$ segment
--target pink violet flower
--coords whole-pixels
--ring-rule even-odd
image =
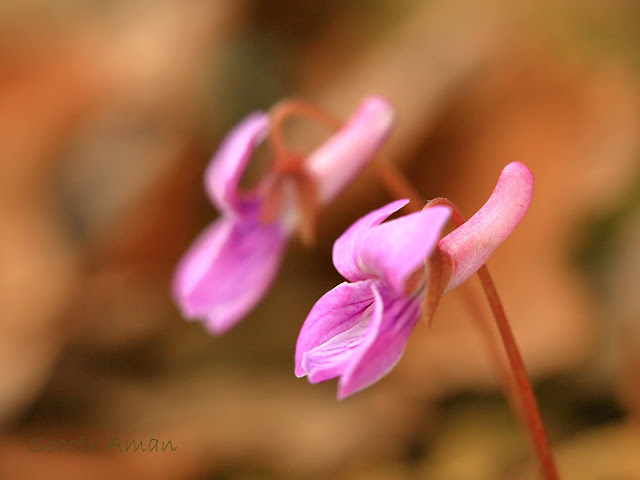
[[[324,295],[313,307],[302,327],[296,346],[295,373],[297,377],[307,376],[311,384],[339,377],[338,398],[342,399],[371,385],[387,374],[400,359],[412,330],[420,318],[423,301],[430,290],[427,258],[438,249],[450,259],[452,270],[444,291],[451,290],[465,281],[478,270],[515,228],[528,209],[533,195],[533,176],[529,169],[519,162],[513,162],[504,168],[492,195],[482,208],[465,223],[440,240],[440,235],[451,213],[449,206],[435,206],[382,223],[386,218],[407,204],[406,200],[395,201],[366,215],[352,225],[334,244],[333,261],[336,268],[347,280]]]
[[[247,117],[227,135],[205,171],[205,188],[210,199],[220,211],[220,217],[205,229],[192,245],[177,266],[173,281],[173,296],[184,317],[190,320],[200,319],[211,333],[222,334],[239,322],[263,297],[276,276],[287,243],[299,221],[294,180],[281,176],[286,196],[274,219],[266,221],[262,213],[268,198],[268,189],[278,174],[270,173],[250,192],[240,192],[239,184],[246,166],[254,150],[267,135],[270,127],[270,117],[262,112],[255,112]],[[336,196],[369,161],[385,139],[393,123],[394,111],[387,101],[379,97],[369,97],[364,100],[358,109],[342,128],[307,157],[302,168],[315,185],[319,205],[326,204]]]

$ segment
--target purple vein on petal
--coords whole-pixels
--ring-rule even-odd
[[[400,296],[383,284],[379,283],[373,286],[375,300],[371,324],[356,353],[347,366],[339,381],[338,398],[342,399],[355,393],[375,383],[391,371],[401,358],[411,333],[419,318],[420,314],[420,298]]]
[[[299,377],[309,374],[305,367],[304,357],[306,353],[314,350],[355,327],[362,322],[367,320],[363,317],[374,301],[371,287],[373,280],[352,283],[345,282],[337,286],[318,300],[307,317],[300,332],[296,347],[295,360],[295,374]],[[320,351],[315,351],[317,356]]]

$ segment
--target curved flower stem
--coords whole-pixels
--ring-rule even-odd
[[[405,198],[409,199],[411,203],[406,207],[419,212],[426,203],[420,194],[406,179],[394,164],[388,161],[381,156],[375,156],[373,166],[378,179],[392,196],[396,198]]]
[[[521,355],[501,302],[495,285],[487,267],[483,265],[477,273],[494,316],[499,333],[512,371],[523,419],[528,429],[533,444],[541,464],[542,471],[546,480],[555,480],[559,478],[537,402]],[[446,205],[453,209],[451,220],[458,228],[466,221],[455,205],[447,199],[438,198],[429,202],[429,206]]]
[[[303,167],[304,163],[304,157],[289,151],[286,146],[282,132],[284,122],[291,116],[299,115],[316,120],[326,125],[332,130],[339,130],[341,123],[314,104],[303,100],[295,99],[286,99],[274,105],[270,111],[271,123],[268,140],[273,153],[274,161],[273,171],[281,178],[287,176],[293,180],[297,190],[300,213],[299,233],[304,245],[313,244],[318,211],[317,204],[317,190],[314,182],[306,173]],[[273,190],[273,197],[280,202],[273,201],[273,210],[277,210],[282,202],[283,192],[283,183],[279,182]],[[268,211],[267,215],[273,216],[274,212]]]
[[[333,131],[337,131],[343,124],[340,120],[311,102],[299,99],[286,99],[274,105],[270,112],[272,127],[269,134],[269,141],[275,157],[275,169],[287,170],[298,165],[292,165],[282,134],[282,126],[289,117],[297,115],[317,120]],[[373,165],[377,177],[390,194],[396,198],[408,198],[412,203],[421,205],[416,209],[420,210],[425,203],[418,191],[410,184],[395,166],[380,155],[375,155]]]
[[[292,169],[297,169],[301,166],[299,157],[292,160],[291,156],[285,144],[282,132],[282,128],[285,121],[290,117],[298,115],[316,120],[325,125],[332,131],[338,130],[343,123],[313,103],[304,100],[291,98],[283,100],[275,104],[270,111],[271,127],[269,134],[269,142],[274,154],[275,162],[274,167],[276,171],[288,171]]]

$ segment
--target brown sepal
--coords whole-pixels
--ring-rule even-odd
[[[453,270],[453,262],[450,256],[436,247],[428,261],[429,268],[427,284],[427,289],[423,305],[423,318],[430,324],[434,315],[441,298],[451,278]]]

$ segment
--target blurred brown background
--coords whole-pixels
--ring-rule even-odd
[[[293,352],[298,330],[315,300],[341,280],[330,263],[331,242],[359,215],[390,200],[368,171],[322,214],[318,244],[308,251],[294,240],[274,289],[247,320],[223,338],[209,337],[200,325],[182,321],[168,294],[174,264],[193,238],[216,214],[203,195],[201,173],[225,131],[252,110],[264,109],[285,96],[302,96],[345,118],[366,94],[384,94],[398,107],[398,123],[384,151],[413,179],[426,197],[447,196],[469,215],[487,199],[503,166],[516,159],[529,165],[536,177],[536,195],[526,219],[489,262],[531,372],[564,479],[640,479],[640,108],[640,1],[581,2],[431,1],[137,0],[4,0],[0,7],[0,477],[4,479],[407,479],[419,478],[439,480],[535,478],[535,466],[522,429],[502,395],[484,339],[460,292],[448,294],[431,327],[419,325],[398,368],[379,384],[343,402],[336,402],[334,382],[313,386],[293,376]],[[171,440],[176,452],[142,453],[104,451],[115,435],[123,441]],[[30,452],[31,440],[65,442],[81,438],[97,443],[93,453]],[[296,139],[304,145],[311,126],[301,121]],[[482,301],[475,279],[470,281],[466,293]]]

